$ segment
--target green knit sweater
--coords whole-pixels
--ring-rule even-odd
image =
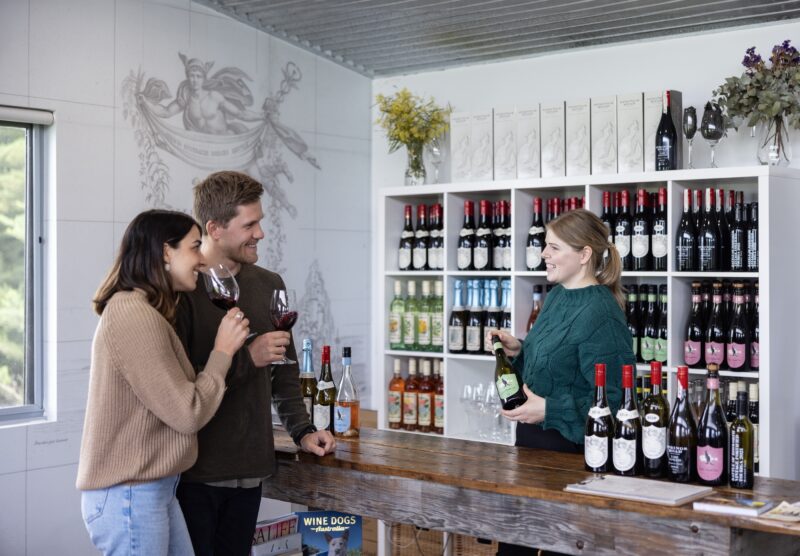
[[[635,357],[632,350],[632,338],[628,330],[624,314],[608,287],[600,285],[568,290],[559,284],[549,293],[539,316],[523,343],[522,350],[512,363],[531,390],[546,400],[545,418],[541,426],[546,429],[555,429],[572,442],[583,444],[586,417],[594,399],[594,364],[605,363],[607,367],[606,383],[608,400],[614,412],[621,402],[621,367],[625,364],[635,365]]]

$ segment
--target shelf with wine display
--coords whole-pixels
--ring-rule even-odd
[[[448,215],[445,230],[448,239],[446,269],[451,272],[477,272],[484,273],[507,272],[512,271],[511,220],[511,193],[508,189],[498,191],[480,191],[448,195],[446,211]]]
[[[385,272],[390,273],[400,273],[411,275],[427,272],[436,273],[444,270],[444,222],[443,195],[414,195],[401,198],[387,198],[384,216],[388,232],[386,236],[384,248],[395,256],[386,258]]]

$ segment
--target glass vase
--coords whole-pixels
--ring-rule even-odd
[[[407,147],[407,165],[405,173],[405,185],[424,185],[426,177],[426,172],[423,160],[423,144],[419,143],[413,143],[405,146]]]
[[[759,162],[763,165],[778,166],[788,166],[791,162],[792,157],[791,140],[786,119],[784,116],[777,116],[769,120],[768,124],[761,124],[760,126],[757,146],[758,150],[757,154]]]

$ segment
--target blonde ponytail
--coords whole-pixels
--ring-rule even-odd
[[[608,244],[608,256],[602,264],[600,269],[596,274],[596,278],[600,284],[608,287],[623,311],[625,310],[625,297],[621,283],[621,278],[622,262],[618,251],[613,243]]]

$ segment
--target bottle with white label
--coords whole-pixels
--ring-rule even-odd
[[[405,301],[402,295],[402,283],[399,279],[394,281],[394,297],[390,304],[388,328],[389,344],[390,349],[395,350],[402,350],[406,348],[403,342],[403,318],[405,311]]]
[[[545,265],[541,255],[545,245],[545,228],[542,219],[542,199],[539,197],[535,197],[533,203],[533,217],[531,226],[528,232],[526,248],[526,268],[530,271],[540,271],[545,269]]]
[[[650,240],[651,233],[650,212],[648,205],[649,196],[646,190],[640,188],[637,192],[637,204],[633,222],[633,227],[631,237],[631,250],[633,258],[633,271],[646,271],[650,270],[651,263]]]
[[[432,432],[433,428],[434,410],[434,399],[436,387],[431,375],[431,361],[428,359],[424,359],[421,364],[422,370],[422,378],[420,382],[417,396],[418,406],[417,414],[418,426],[418,431],[423,432]]]
[[[457,278],[454,282],[454,298],[453,305],[448,323],[448,348],[451,353],[464,353],[465,349],[465,339],[467,315],[463,299],[469,299],[468,294],[462,297],[463,292],[462,290],[465,286],[465,282]]]
[[[483,308],[481,304],[481,280],[468,280],[470,300],[466,326],[466,342],[465,349],[467,353],[480,354],[483,350],[483,335],[484,323]]]
[[[317,385],[317,393],[313,409],[313,423],[317,430],[327,430],[333,433],[333,415],[337,392],[336,387],[333,380],[330,359],[330,346],[324,345],[322,349],[321,368],[321,372],[320,379]]]
[[[317,381],[313,367],[313,344],[310,338],[303,339],[302,348],[303,360],[300,375],[300,382],[302,395],[304,404],[309,415],[309,419],[313,421],[313,406],[317,391]]]
[[[652,361],[650,378],[651,386],[651,394],[644,399],[643,406],[644,421],[642,425],[642,432],[643,466],[645,475],[652,478],[666,477],[668,467],[668,458],[666,450],[667,444],[667,430],[669,418],[669,404],[662,394],[662,364],[657,361]]]
[[[491,270],[492,268],[494,242],[491,226],[490,203],[487,199],[479,201],[479,218],[478,227],[475,233],[475,242],[473,252],[473,261],[474,269],[478,271]]]
[[[663,187],[658,189],[658,204],[652,220],[651,233],[652,270],[657,271],[667,271],[667,252],[669,247],[667,237],[667,189]]]
[[[417,417],[418,401],[419,379],[417,375],[417,363],[416,359],[409,359],[408,379],[405,384],[405,389],[403,393],[403,429],[416,432],[418,423]]]
[[[336,436],[347,437],[355,437],[359,436],[360,425],[359,421],[360,405],[357,389],[352,378],[351,353],[351,347],[343,347],[342,360],[343,372],[337,394],[334,410],[334,431]]]
[[[615,471],[618,475],[633,476],[641,474],[642,470],[642,426],[633,383],[633,365],[623,365],[622,370],[622,377],[623,397],[621,407],[616,413],[615,426],[615,432],[613,444],[613,463]]]
[[[615,434],[614,422],[606,395],[606,365],[598,362],[595,366],[595,401],[588,414],[585,429],[585,466],[587,470],[596,473],[602,473],[611,471],[613,465],[612,460],[613,441]]]
[[[464,201],[464,220],[462,228],[459,233],[457,249],[457,266],[458,270],[474,270],[473,259],[473,251],[475,243],[475,232],[473,214],[474,216],[474,203],[471,201]]]
[[[633,225],[631,216],[629,210],[630,205],[629,194],[628,190],[623,190],[620,194],[619,212],[616,217],[615,224],[614,242],[622,263],[622,270],[632,270],[633,266],[633,256],[631,250],[631,237]]]
[[[505,239],[503,246],[502,254],[503,258],[502,263],[502,270],[506,271],[510,271],[512,266],[512,241],[511,218],[511,212],[510,201],[500,201],[501,205],[502,227],[502,234]]]
[[[491,331],[496,331],[500,330],[502,322],[502,314],[503,308],[499,305],[498,296],[498,280],[488,280],[487,296],[488,300],[484,324],[484,337]],[[486,342],[485,351],[489,354],[493,353],[493,347],[490,343]]]
[[[436,390],[434,398],[434,427],[433,431],[438,434],[444,434],[444,425],[445,419],[444,415],[445,409],[445,402],[444,381],[441,372],[441,360],[434,360],[434,377],[436,385]]]
[[[435,352],[442,352],[444,341],[444,322],[443,285],[443,281],[434,281],[434,294],[430,302],[430,334],[431,338],[430,347],[430,351]]]
[[[387,399],[387,418],[389,429],[400,429],[402,426],[402,413],[403,393],[405,389],[405,382],[401,375],[401,363],[400,359],[394,359],[394,364],[393,377],[389,384]]]
[[[417,228],[415,233],[414,246],[412,257],[412,269],[416,271],[422,271],[431,269],[428,263],[428,252],[430,244],[430,240],[427,222],[427,208],[425,204],[421,204],[416,208],[418,209],[417,222]]]
[[[417,305],[417,349],[420,351],[431,351],[431,301],[430,280],[422,280],[422,296]]]
[[[417,334],[418,328],[417,324],[418,312],[418,301],[416,297],[416,282],[412,280],[408,282],[408,295],[405,304],[405,309],[403,314],[402,327],[402,339],[406,350],[417,350]]]
[[[498,201],[493,204],[493,213],[494,213],[492,226],[493,228],[493,246],[492,268],[499,271],[503,269],[503,256],[506,239],[503,227],[503,201]]]
[[[398,251],[398,269],[402,271],[412,269],[412,258],[414,242],[414,231],[412,223],[412,205],[405,205],[404,210],[404,227],[401,233]]]

